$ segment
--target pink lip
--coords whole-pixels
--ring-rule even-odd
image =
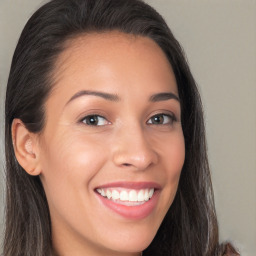
[[[102,196],[96,192],[95,191],[96,195],[102,204],[114,212],[127,219],[135,220],[139,220],[145,218],[151,214],[154,210],[157,204],[159,198],[160,192],[160,185],[153,182],[141,182],[137,183],[131,182],[117,182],[113,183],[109,183],[104,185],[99,186],[101,187],[99,188],[117,187],[127,188],[132,189],[136,189],[155,188],[155,191],[151,199],[141,205],[129,206],[119,204]]]

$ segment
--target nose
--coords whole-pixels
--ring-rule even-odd
[[[113,161],[115,165],[119,167],[128,168],[134,170],[145,170],[150,166],[156,164],[158,161],[158,154],[154,150],[154,148],[150,145],[148,137],[145,133],[141,127],[129,127],[131,128],[126,127],[126,129],[122,128],[120,130],[115,136],[113,148]]]

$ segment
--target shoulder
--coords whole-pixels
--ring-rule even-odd
[[[230,243],[225,243],[227,244],[223,244],[221,245],[222,249],[221,251],[223,252],[219,255],[224,256],[240,256],[240,255],[237,251]]]

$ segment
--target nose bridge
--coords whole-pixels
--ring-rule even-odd
[[[117,132],[115,138],[115,142],[113,156],[113,160],[116,166],[121,166],[132,167],[137,170],[141,170],[145,169],[152,164],[155,164],[157,161],[157,154],[151,146],[149,142],[148,138],[143,127],[138,123],[134,123],[131,125],[125,124],[120,127]]]

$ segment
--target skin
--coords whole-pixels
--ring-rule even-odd
[[[68,42],[65,51],[59,55],[54,73],[54,86],[51,94],[45,104],[46,122],[43,131],[39,134],[32,134],[27,131],[21,121],[16,119],[13,124],[13,136],[16,147],[16,157],[25,170],[32,175],[40,175],[49,205],[52,224],[52,233],[53,245],[56,255],[66,256],[95,255],[139,255],[152,241],[175,196],[185,156],[184,138],[180,120],[180,102],[176,99],[163,99],[153,102],[149,100],[152,95],[165,92],[172,93],[179,97],[175,77],[167,58],[157,44],[148,38],[123,34],[119,32],[110,32],[102,34],[92,34],[78,37]],[[104,184],[117,181],[146,182],[156,182],[161,186],[159,199],[153,211],[144,219],[134,220],[122,216],[101,204],[96,196],[95,189]],[[82,90],[90,90],[112,94],[116,98],[112,100],[93,95],[86,95],[70,98]],[[99,119],[98,125],[89,125],[84,117],[90,115],[98,115],[104,117]],[[160,122],[153,124],[152,117],[156,115]]]

